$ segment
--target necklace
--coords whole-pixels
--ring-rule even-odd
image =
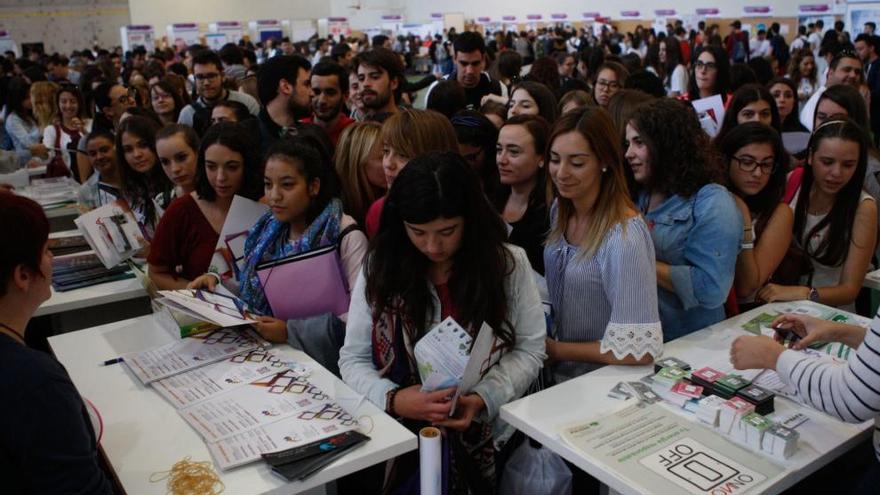
[[[3,323],[0,323],[0,327],[2,327],[10,332],[23,344],[25,343],[24,335],[20,333],[16,330]]]

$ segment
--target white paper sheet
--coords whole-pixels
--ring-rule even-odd
[[[183,290],[167,290],[158,292],[162,299],[156,299],[158,303],[167,305],[177,310],[185,312],[193,316],[201,318],[206,321],[222,327],[230,327],[255,323],[253,316],[245,310],[245,303],[239,299],[229,297],[203,290],[181,289]]]
[[[236,263],[240,269],[244,254],[244,240],[248,231],[262,215],[269,211],[269,206],[236,195],[233,200],[221,231],[216,248],[209,267],[209,271],[219,274],[223,285],[234,293],[238,293],[238,284],[232,264]]]

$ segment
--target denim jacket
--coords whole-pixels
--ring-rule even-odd
[[[725,319],[724,305],[734,280],[736,261],[742,240],[743,220],[734,200],[726,188],[718,184],[707,184],[688,199],[675,194],[644,215],[651,232],[657,260],[668,264],[674,293],[658,286],[659,311],[665,340],[670,341]],[[638,198],[640,210],[646,212],[649,202],[649,194],[643,191]]]

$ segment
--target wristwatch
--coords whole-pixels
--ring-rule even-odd
[[[818,290],[814,287],[810,287],[808,299],[813,302],[819,302],[819,295]]]

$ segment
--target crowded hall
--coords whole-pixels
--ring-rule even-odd
[[[730,0],[706,8],[628,0],[619,5],[506,3],[338,2],[114,0],[0,1],[0,441],[2,494],[173,494],[482,495],[880,493],[880,33],[880,3],[744,5]]]

